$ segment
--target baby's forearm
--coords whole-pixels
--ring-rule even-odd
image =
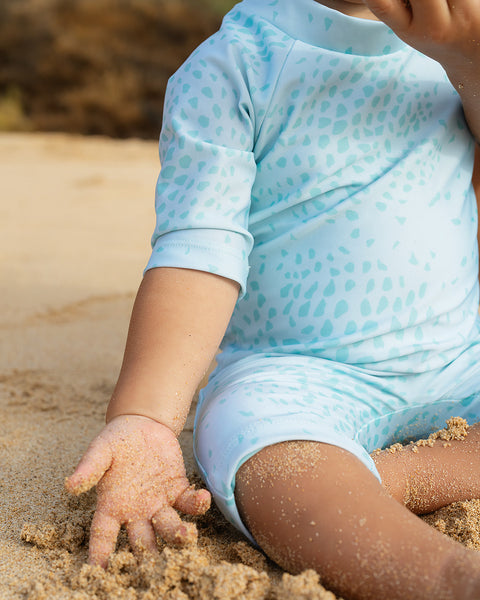
[[[171,268],[156,268],[147,272],[140,286],[132,314],[123,363],[117,384],[107,410],[107,422],[119,415],[134,414],[146,416],[166,425],[177,434],[182,430],[196,389],[214,357],[229,321],[238,296],[238,284],[228,279],[200,271]]]

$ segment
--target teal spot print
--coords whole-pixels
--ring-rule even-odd
[[[385,291],[389,291],[392,289],[393,285],[392,280],[390,277],[386,277],[383,282],[383,284],[382,289]]]
[[[394,312],[399,312],[402,310],[403,304],[402,299],[399,297],[397,297],[394,302],[393,307]]]
[[[168,179],[173,178],[174,175],[177,169],[173,166],[166,166],[168,167],[163,167],[161,170],[161,175],[164,179]]]
[[[357,326],[355,322],[353,321],[349,321],[345,329],[345,335],[350,335],[354,334],[357,330]]]
[[[348,312],[348,303],[344,300],[340,300],[336,305],[334,314],[335,318],[338,318]]]
[[[361,303],[360,307],[362,316],[366,317],[366,316],[370,315],[372,311],[370,303],[367,299],[364,299]]]
[[[179,163],[182,168],[188,169],[190,166],[192,162],[192,158],[189,156],[184,156],[180,158]]]
[[[324,315],[326,304],[325,300],[322,300],[317,306],[314,312],[314,317],[320,317]]]
[[[378,315],[382,313],[388,306],[388,299],[384,296],[382,296],[379,301],[376,313]]]
[[[378,325],[379,324],[375,321],[370,320],[366,321],[362,328],[362,333],[365,335],[370,335],[377,329]]]
[[[321,329],[321,333],[322,337],[328,337],[332,334],[333,330],[333,326],[330,320],[326,320],[322,328]]]
[[[299,317],[306,317],[308,314],[310,310],[310,305],[311,305],[310,301],[308,301],[301,306],[299,310]]]
[[[349,292],[350,291],[354,288],[355,288],[355,281],[351,279],[350,279],[346,281],[345,286],[345,291]]]
[[[370,261],[364,261],[362,267],[363,273],[365,274],[369,272],[372,266]]]
[[[333,280],[332,279],[324,290],[323,294],[327,297],[334,295],[335,291],[335,285]]]
[[[405,303],[405,305],[408,306],[412,305],[415,299],[415,293],[411,290],[408,294]]]
[[[383,271],[387,271],[388,270],[388,266],[380,260],[377,261],[377,266],[379,270]]]

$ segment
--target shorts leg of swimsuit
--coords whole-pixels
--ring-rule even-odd
[[[353,366],[317,358],[298,356],[251,356],[229,366],[213,376],[201,394],[195,422],[194,450],[199,469],[218,506],[227,519],[253,542],[252,537],[240,519],[234,497],[235,475],[239,467],[255,453],[266,446],[288,440],[312,440],[339,446],[355,455],[381,480],[369,452],[399,441],[422,437],[443,426],[450,416],[464,417],[470,423],[480,420],[480,344],[468,350],[456,361],[440,371],[402,376],[373,373]]]

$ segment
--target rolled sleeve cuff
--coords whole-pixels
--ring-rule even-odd
[[[175,231],[161,235],[153,242],[151,255],[144,272],[150,269],[160,267],[168,267],[185,268],[203,271],[218,275],[238,282],[240,286],[240,298],[245,294],[247,278],[249,269],[248,258],[253,242],[251,237],[235,232],[229,232],[211,229],[201,230],[196,229]]]

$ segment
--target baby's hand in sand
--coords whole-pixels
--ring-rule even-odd
[[[148,418],[134,415],[115,417],[92,442],[73,474],[66,481],[67,490],[75,494],[81,494],[96,485],[98,499],[95,515],[92,521],[88,562],[106,567],[109,555],[113,552],[121,525],[125,525],[132,548],[136,549],[142,547],[151,552],[157,552],[156,533],[167,542],[179,545],[195,540],[197,534],[195,525],[181,520],[175,509],[191,515],[203,514],[210,507],[210,493],[206,490],[196,490],[191,487],[186,477],[182,453],[176,436],[168,427]]]

